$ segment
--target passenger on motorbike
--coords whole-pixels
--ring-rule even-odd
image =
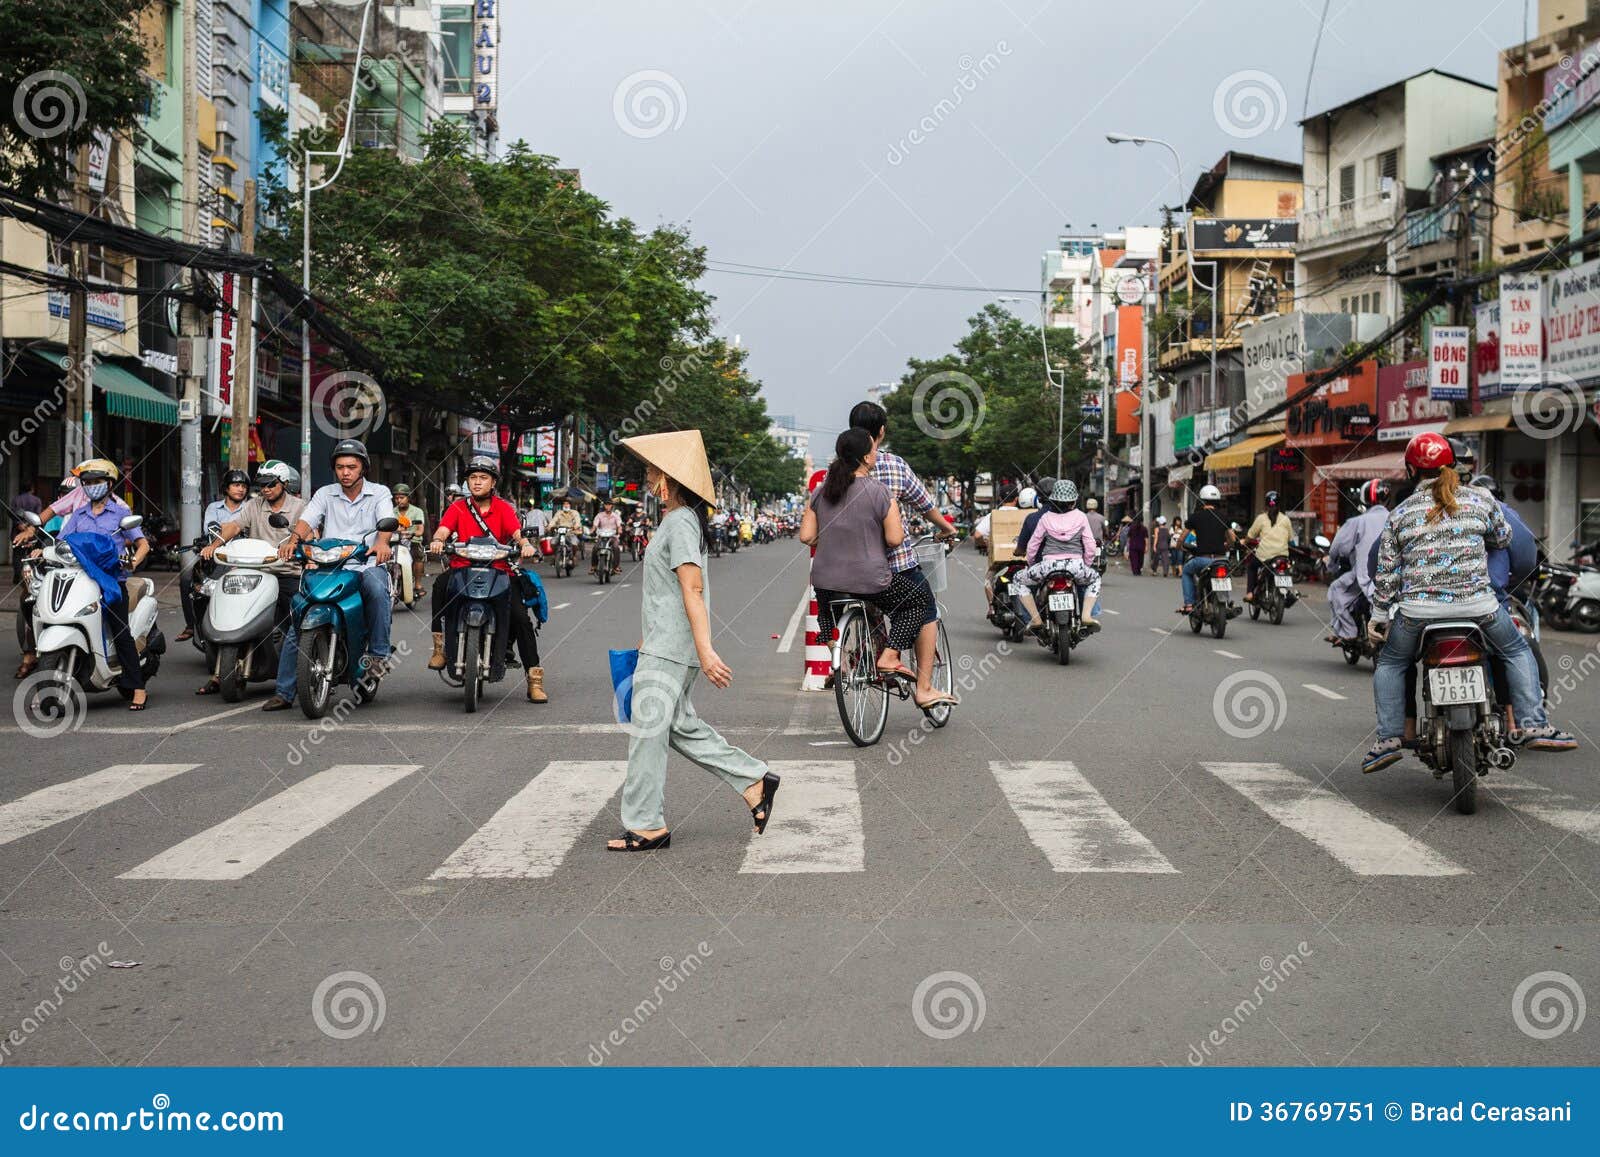
[[[1265,496],[1266,510],[1254,520],[1246,534],[1247,545],[1254,544],[1254,549],[1246,564],[1246,593],[1243,600],[1247,603],[1253,602],[1260,575],[1264,569],[1268,571],[1273,560],[1287,556],[1294,538],[1292,521],[1279,510],[1279,495],[1277,491],[1268,491]]]
[[[1018,507],[1031,510],[1024,520],[1016,539],[1015,552],[1020,555],[1024,553],[1038,522],[1046,512],[1041,496],[1048,496],[1055,486],[1057,480],[1048,477],[1040,480],[1038,488],[1025,488],[1018,494]],[[993,601],[995,581],[998,575],[1012,565],[1014,560],[1003,560],[988,564],[984,585],[984,607],[987,615]]]
[[[1092,615],[1100,593],[1101,575],[1093,568],[1099,549],[1085,514],[1076,509],[1078,494],[1076,486],[1071,480],[1064,479],[1055,483],[1048,498],[1046,511],[1036,524],[1025,548],[1025,557],[1030,565],[1022,575],[1025,584],[1020,597],[1030,619],[1028,630],[1037,635],[1044,631],[1044,623],[1038,611],[1034,588],[1055,573],[1067,573],[1082,590],[1081,630],[1084,635],[1096,633],[1101,625]]]
[[[1371,600],[1373,568],[1369,557],[1388,518],[1389,484],[1382,479],[1373,479],[1362,485],[1359,493],[1364,512],[1340,526],[1329,548],[1329,565],[1344,570],[1329,586],[1330,633],[1325,640],[1337,644],[1357,639],[1355,612],[1362,599]]]
[[[128,616],[130,610],[127,579],[144,562],[149,550],[149,541],[138,527],[125,530],[119,524],[133,512],[124,502],[110,493],[111,485],[118,477],[117,467],[108,461],[99,460],[82,469],[78,476],[86,503],[67,516],[61,528],[61,539],[76,534],[99,534],[110,538],[115,544],[119,558],[131,544],[134,552],[131,562],[117,576],[121,597],[117,603],[104,603],[103,614],[120,666],[119,686],[132,692],[128,710],[143,711],[147,705],[144,675],[136,643],[129,628]]]
[[[611,547],[612,555],[611,569],[613,574],[621,570],[620,553],[622,545],[622,519],[616,510],[614,501],[608,500],[604,502],[602,511],[596,515],[593,521],[593,528],[595,539],[591,553],[589,574],[596,574],[598,557],[601,544],[600,540],[602,530],[610,530],[612,539]]]
[[[387,534],[376,533],[377,522],[395,517],[393,498],[388,488],[365,477],[370,461],[365,445],[356,439],[345,439],[335,444],[329,457],[336,481],[316,490],[279,548],[280,560],[289,561],[299,545],[318,537],[372,543],[370,552],[357,567],[370,653],[365,664],[366,678],[381,680],[390,655],[392,597],[386,566],[392,554]],[[264,711],[285,710],[294,704],[297,680],[298,628],[291,620],[281,648],[276,693],[263,704]]]
[[[1487,549],[1510,545],[1512,529],[1490,493],[1461,485],[1451,447],[1442,435],[1427,433],[1412,438],[1405,451],[1406,470],[1419,483],[1410,497],[1397,504],[1381,534],[1369,636],[1383,643],[1373,679],[1378,739],[1363,761],[1363,771],[1372,772],[1391,765],[1401,757],[1406,728],[1406,681],[1420,644],[1422,624],[1431,619],[1475,619],[1489,646],[1504,660],[1509,691],[1518,726],[1509,741],[1538,750],[1573,751],[1577,740],[1546,722],[1536,662],[1529,646],[1495,596],[1487,567]]]
[[[1200,489],[1199,496],[1202,505],[1190,514],[1184,545],[1190,556],[1180,572],[1183,603],[1178,613],[1187,615],[1192,612],[1198,595],[1197,576],[1226,554],[1228,548],[1236,539],[1235,533],[1217,511],[1217,505],[1221,500],[1221,493],[1215,485],[1207,484]]]
[[[1094,534],[1097,545],[1104,546],[1106,535],[1105,529],[1106,521],[1104,515],[1100,513],[1098,501],[1091,496],[1085,501],[1083,506],[1084,512]]]
[[[258,468],[256,479],[259,494],[245,502],[234,519],[221,527],[218,538],[205,546],[199,554],[208,561],[213,559],[220,547],[236,537],[248,537],[280,546],[290,533],[288,528],[280,529],[271,525],[270,518],[275,513],[282,513],[291,525],[302,516],[306,503],[299,495],[300,479],[299,471],[278,459],[268,461]],[[293,600],[300,587],[301,565],[298,560],[280,558],[266,568],[277,578],[278,588],[275,618],[277,629],[286,633],[290,626]],[[196,691],[197,696],[216,694],[222,688],[214,675]]]
[[[516,507],[494,493],[501,474],[498,458],[482,454],[469,460],[467,478],[468,497],[451,504],[442,515],[429,546],[430,552],[440,556],[452,535],[466,542],[476,537],[487,537],[518,548],[523,561],[535,557],[534,541],[524,535]],[[520,650],[527,681],[527,699],[535,703],[547,702],[537,644],[537,634],[515,583],[496,600],[496,619]],[[449,561],[449,570],[434,583],[432,603],[433,653],[428,662],[429,669],[440,670],[447,665],[444,634],[449,597],[449,573],[470,565],[470,560],[453,554]],[[494,562],[495,569],[508,572],[513,568],[505,559]],[[492,655],[504,654],[503,640],[498,640]]]

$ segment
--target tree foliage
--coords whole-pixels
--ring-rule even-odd
[[[0,177],[0,183],[34,197],[55,198],[69,188],[77,149],[91,144],[97,132],[114,135],[133,131],[151,92],[143,76],[148,50],[140,35],[136,16],[149,0],[0,0]]]

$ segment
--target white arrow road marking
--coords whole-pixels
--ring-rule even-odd
[[[577,841],[621,787],[626,775],[627,761],[554,761],[497,811],[493,817],[444,861],[430,879],[503,878],[541,878],[553,875]]]
[[[196,763],[130,764],[114,765],[67,782],[43,788],[0,807],[0,846],[123,798],[171,777],[202,766]]]
[[[769,767],[783,779],[776,798],[771,825],[761,837],[752,835],[740,873],[780,874],[789,873],[844,873],[865,871],[865,859],[862,809],[854,761],[773,761]]]
[[[1173,873],[1177,871],[1145,836],[1115,810],[1070,761],[1033,761],[1014,763],[991,761],[989,766],[1015,814],[1056,873]]]
[[[324,828],[366,800],[417,770],[420,765],[337,765],[312,776],[173,847],[119,876],[123,879],[231,880],[244,878],[317,831]]]
[[[1314,683],[1303,683],[1302,687],[1330,700],[1340,701],[1347,700],[1346,696]]]
[[[1315,843],[1359,875],[1442,876],[1466,874],[1466,870],[1389,823],[1376,818],[1334,792],[1316,785],[1277,763],[1203,763],[1204,768],[1251,801],[1278,822]]]

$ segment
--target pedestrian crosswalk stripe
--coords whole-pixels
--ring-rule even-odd
[[[989,766],[1015,814],[1056,873],[1173,873],[1177,871],[1149,840],[1109,804],[1070,761],[1033,761],[1014,763],[991,761]]]
[[[1331,790],[1316,785],[1277,763],[1202,763],[1203,767],[1249,800],[1275,820],[1313,842],[1358,875],[1441,876],[1464,874],[1466,870],[1392,825],[1373,816]]]
[[[763,835],[751,839],[740,872],[762,874],[859,872],[865,870],[865,842],[861,802],[854,760],[834,761],[773,761],[769,768],[783,778],[771,825]]]
[[[1579,801],[1558,796],[1551,800],[1532,801],[1524,799],[1505,801],[1507,805],[1517,811],[1590,842],[1600,844],[1600,808],[1583,806]],[[1498,784],[1490,790],[1498,790],[1510,785]]]
[[[552,761],[432,873],[431,879],[506,878],[541,878],[553,875],[580,837],[622,786],[627,766],[625,761]]]
[[[174,846],[119,876],[123,879],[228,880],[244,878],[371,797],[417,770],[420,765],[336,765],[301,781],[226,820]]]
[[[200,766],[196,763],[120,764],[62,783],[43,788],[0,807],[0,846],[113,802],[172,777]]]

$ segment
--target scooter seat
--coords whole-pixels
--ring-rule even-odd
[[[127,613],[131,617],[134,611],[145,598],[153,597],[155,593],[154,582],[147,578],[134,577],[127,580],[128,604]]]

